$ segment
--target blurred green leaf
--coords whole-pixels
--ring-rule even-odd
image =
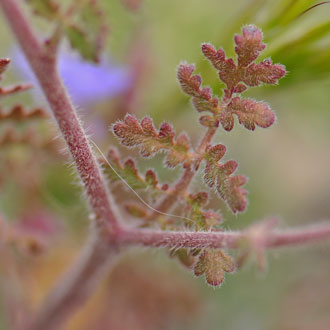
[[[36,14],[41,16],[46,19],[51,20],[55,20],[57,17],[59,7],[58,6],[53,0],[26,0],[30,5],[33,9],[33,10]]]
[[[271,19],[263,26],[263,30],[268,30],[274,28],[283,27],[287,25],[297,18],[306,10],[317,2],[314,0],[282,0],[276,2],[276,6],[272,10]]]
[[[88,41],[87,35],[78,27],[74,25],[70,25],[65,28],[65,32],[68,39],[72,48],[76,49],[86,60],[97,61],[97,55],[92,44]]]

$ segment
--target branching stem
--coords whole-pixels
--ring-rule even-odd
[[[120,222],[109,192],[95,157],[89,145],[87,137],[81,125],[75,110],[58,74],[56,66],[56,58],[50,54],[49,49],[56,50],[61,30],[57,31],[51,45],[46,46],[39,41],[22,11],[16,0],[0,0],[0,4],[11,28],[14,33],[34,72],[48,101],[58,125],[70,151],[81,179],[92,210],[95,216],[93,222],[92,239],[85,247],[81,256],[69,271],[49,294],[39,313],[26,328],[31,330],[52,329],[58,327],[79,306],[86,300],[104,274],[108,271],[109,264],[113,262],[122,248],[133,245],[139,246],[177,248],[181,247],[194,248],[239,248],[242,240],[246,240],[253,245],[259,237],[250,233],[253,229],[234,232],[198,232],[176,231],[160,231],[147,229],[125,228]],[[259,247],[266,249],[312,243],[330,239],[330,222],[316,226],[284,231],[270,231],[264,240],[258,241]],[[196,163],[187,167],[171,193],[155,208],[162,212],[167,212],[187,190],[195,174],[199,164],[197,159]],[[218,129],[214,127],[208,129],[196,150],[199,155],[203,154]]]

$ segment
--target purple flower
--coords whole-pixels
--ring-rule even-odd
[[[131,86],[131,72],[127,68],[118,65],[112,61],[104,58],[97,64],[84,61],[78,54],[71,53],[63,51],[59,53],[59,72],[72,98],[73,102],[79,106],[83,106],[101,101],[108,100],[126,91]],[[16,48],[13,52],[13,66],[17,68],[19,72],[26,79],[33,82],[38,85],[36,80],[23,55],[20,50]],[[40,90],[37,97],[40,98]]]

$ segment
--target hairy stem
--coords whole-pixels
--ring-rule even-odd
[[[205,134],[198,146],[197,148],[197,152],[200,154],[204,152],[206,148],[211,142],[211,141],[215,134],[217,130],[217,128],[215,127],[211,127],[210,129],[209,127]]]
[[[195,248],[238,248],[243,240],[249,240],[253,245],[253,236],[249,235],[247,231],[217,232],[209,232],[163,231],[144,229],[131,229],[126,231],[120,236],[120,241],[124,244],[140,245],[152,247],[163,247],[176,248],[180,247]],[[315,226],[305,227],[294,229],[278,231],[278,230],[269,233],[263,247],[266,248],[273,248],[298,245],[302,245],[317,242],[324,240],[330,240],[330,223],[325,223]]]
[[[53,112],[55,118],[73,158],[82,181],[97,223],[102,228],[110,229],[114,231],[119,230],[119,225],[118,218],[114,209],[110,196],[95,158],[88,143],[86,135],[80,123],[75,110],[58,74],[56,64],[53,57],[48,54],[44,45],[39,42],[32,29],[15,0],[1,0],[0,4],[15,35],[39,82]]]
[[[48,295],[38,315],[29,329],[48,329],[57,327],[72,313],[82,304],[98,283],[98,279],[105,274],[118,249],[116,238],[121,229],[116,211],[96,160],[88,143],[87,137],[80,123],[74,108],[58,74],[55,57],[49,53],[49,47],[40,43],[26,18],[15,0],[0,0],[0,4],[11,28],[32,68],[48,101],[58,125],[70,151],[83,184],[91,209],[95,215],[93,239],[78,260],[58,284]]]

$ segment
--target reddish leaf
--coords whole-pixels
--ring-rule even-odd
[[[263,38],[262,32],[254,25],[248,25],[242,28],[242,35],[235,35],[234,39],[236,44],[235,51],[238,56],[238,65],[243,67],[248,65],[256,59],[259,55],[261,51],[265,49],[266,45],[262,42]]]
[[[194,65],[189,65],[183,62],[178,68],[177,76],[182,89],[185,93],[193,97],[192,102],[194,106],[198,112],[207,111],[214,113],[218,113],[218,99],[212,96],[212,90],[208,87],[200,88],[202,80],[200,76],[198,75],[191,76],[195,68]]]
[[[222,81],[226,84],[229,90],[239,82],[239,75],[237,72],[237,68],[232,58],[226,59],[225,54],[222,49],[216,50],[213,45],[209,44],[202,44],[202,51],[205,57],[209,59],[212,64],[219,72],[219,76]]]
[[[171,125],[167,123],[162,124],[158,132],[156,130],[151,119],[149,117],[145,117],[140,124],[136,118],[131,115],[127,115],[124,120],[116,123],[113,127],[113,132],[120,140],[122,144],[128,147],[138,147],[142,156],[148,157],[160,151],[165,150],[169,152],[165,160],[166,165],[169,167],[174,167],[179,164],[190,160],[189,150],[190,148],[190,141],[186,134],[182,133],[175,140],[175,133]]]
[[[208,157],[211,157],[213,161],[218,161],[224,156],[226,152],[226,148],[224,145],[220,144],[216,145],[212,147],[209,147],[207,150]]]
[[[258,102],[254,100],[250,99],[242,99],[239,97],[234,97],[232,100],[224,110],[225,116],[224,114],[224,118],[229,118],[231,114],[237,115],[240,124],[243,124],[246,128],[250,130],[254,130],[256,124],[260,127],[265,128],[269,127],[273,124],[275,120],[275,116],[268,105],[262,102]],[[223,127],[227,130],[231,129],[233,125],[228,125],[228,119],[222,121]],[[233,123],[231,120],[231,124]]]
[[[199,118],[199,121],[202,126],[209,127],[218,127],[218,121],[214,119],[214,117],[208,115],[204,115]]]
[[[216,50],[215,47],[210,44],[202,44],[202,51],[205,56],[219,72],[219,78],[226,84],[226,88],[224,91],[225,98],[230,99],[234,93],[241,93],[245,91],[247,87],[243,84],[250,86],[257,86],[262,83],[273,84],[277,83],[278,80],[284,76],[286,72],[284,66],[277,64],[273,65],[271,60],[266,60],[258,64],[252,63],[256,60],[260,53],[265,47],[265,45],[262,41],[263,38],[262,33],[259,29],[252,25],[243,27],[241,35],[235,35],[235,41],[236,45],[235,50],[237,54],[237,66],[232,58],[226,59],[224,51],[222,49]],[[229,116],[226,121],[226,126],[228,130],[232,125],[232,120]]]
[[[5,72],[10,62],[10,59],[8,58],[4,58],[6,59],[0,59],[0,75]]]
[[[48,115],[43,109],[39,108],[34,109],[32,110],[28,110],[24,109],[22,105],[17,105],[10,109],[11,110],[4,112],[0,107],[0,120],[7,120],[20,121],[28,119],[43,119],[48,117]]]
[[[203,43],[202,46],[202,51],[205,57],[209,59],[209,60],[212,64],[217,70],[222,71],[224,70],[225,60],[225,54],[224,50],[220,48],[218,51],[214,48],[214,46],[208,43]]]
[[[278,80],[282,78],[286,73],[285,67],[280,64],[272,64],[272,60],[268,59],[257,64],[253,63],[247,68],[244,74],[243,80],[246,85],[251,86],[257,86],[263,83],[270,84],[274,84],[278,83]]]
[[[205,168],[204,180],[209,187],[216,189],[221,198],[225,200],[233,212],[233,213],[242,212],[245,210],[247,203],[246,197],[247,191],[240,186],[245,185],[246,181],[245,176],[231,176],[236,171],[238,164],[232,160],[222,164],[218,161],[224,156],[225,150],[224,146],[220,144],[208,149],[206,152],[205,157],[207,164]]]
[[[218,249],[210,250],[212,249],[205,249],[199,257],[198,261],[194,268],[194,272],[196,276],[200,276],[204,274],[206,279],[207,283],[212,286],[220,286],[224,280],[224,276],[225,272],[232,273],[235,269],[235,265],[233,259],[229,256],[225,254],[222,250]]]
[[[189,95],[198,97],[200,93],[199,92],[200,87],[201,83],[201,79],[200,76],[196,75],[192,76],[193,71],[195,70],[195,66],[191,64],[191,65],[186,64],[188,63],[183,63],[178,66],[177,76],[182,89],[185,93]]]

